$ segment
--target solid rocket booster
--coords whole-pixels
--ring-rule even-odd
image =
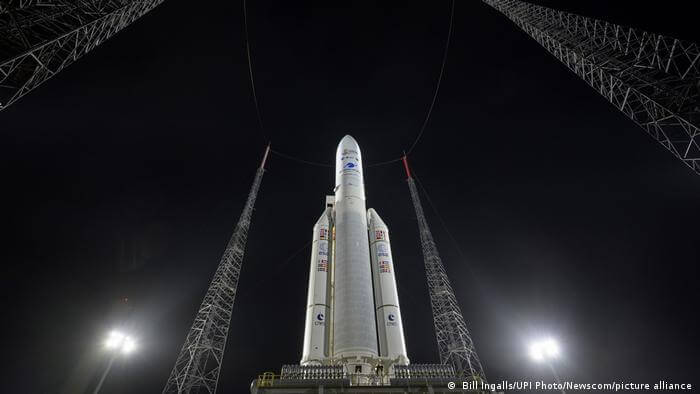
[[[367,213],[370,249],[372,264],[372,272],[374,287],[374,295],[380,356],[389,358],[399,365],[408,365],[409,361],[407,354],[399,303],[392,255],[388,228],[373,208],[369,209]]]
[[[332,261],[331,244],[331,219],[332,209],[327,207],[313,228],[313,239],[310,266],[303,352],[301,365],[318,365],[329,356],[329,339],[330,327],[327,322],[330,317],[330,273]]]
[[[335,205],[335,233],[333,339],[333,358],[355,357],[377,358],[378,354],[375,315],[370,261],[362,161],[360,149],[354,138],[347,134],[341,141],[336,152]]]

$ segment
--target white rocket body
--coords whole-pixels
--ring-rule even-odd
[[[327,196],[326,209],[314,228],[308,295],[302,365],[344,365],[347,373],[359,379],[351,381],[362,385],[362,376],[380,374],[387,379],[393,365],[407,365],[409,361],[407,356],[387,226],[372,209],[366,211],[361,149],[350,135],[344,137],[338,145],[336,156],[334,196]]]
[[[309,278],[305,328],[303,351],[301,365],[321,365],[329,355],[329,340],[330,326],[327,322],[330,318],[330,274],[332,261],[331,242],[331,219],[332,209],[327,207],[313,228],[313,238]]]
[[[389,359],[400,365],[407,365],[409,361],[407,354],[400,309],[388,228],[373,208],[369,209],[367,214],[369,225],[369,234],[376,314],[380,355]]]
[[[334,299],[333,356],[337,358],[356,357],[360,362],[364,358],[377,358],[378,352],[369,249],[367,234],[367,224],[361,152],[357,143],[352,137],[346,136],[341,140],[336,153],[335,202],[335,244]]]

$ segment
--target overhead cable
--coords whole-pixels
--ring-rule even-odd
[[[250,47],[250,42],[249,37],[247,15],[247,4],[246,0],[243,0],[244,31],[245,36],[245,43],[249,76],[254,104],[255,106],[257,119],[259,127],[263,135],[267,137],[268,141],[270,140],[269,136],[266,132],[263,123],[259,103],[257,97],[254,79],[252,64],[252,59]]]
[[[312,244],[313,240],[309,240],[301,247],[294,252],[286,259],[281,263],[274,267],[271,273],[268,269],[268,274],[263,278],[258,281],[245,292],[240,292],[243,294],[248,294],[251,290],[256,289],[262,284],[268,280],[273,276],[277,275],[291,262],[301,253],[305,250]]]
[[[449,50],[449,47],[453,29],[454,19],[455,1],[451,0],[451,10],[448,33],[447,36],[439,76],[431,103],[421,128],[416,138],[407,153],[410,154],[413,150],[425,131],[435,104],[442,81],[446,63]]]
[[[402,157],[399,157],[394,159],[376,163],[373,163],[365,165],[365,168],[376,167],[385,165],[397,162],[402,160]]]
[[[332,168],[335,166],[332,164],[324,163],[312,161],[289,155],[285,153],[280,152],[270,148],[270,152],[286,159],[310,165],[315,166],[328,168]],[[365,168],[376,167],[386,165],[397,162],[402,160],[402,156],[394,159],[380,162],[376,163],[371,163],[364,166]]]
[[[412,176],[416,181],[419,186],[423,192],[432,210],[438,219],[442,227],[447,234],[461,258],[465,261],[467,260],[464,253],[459,245],[459,243],[453,235],[449,229],[444,219],[443,219],[429,195],[426,189],[415,173],[415,171],[412,171]],[[475,278],[475,275],[470,264],[466,264],[466,266],[471,275]]]
[[[331,168],[334,166],[330,164],[316,162],[303,159],[299,158],[271,149],[271,152],[281,157],[294,161],[311,165],[321,167]]]

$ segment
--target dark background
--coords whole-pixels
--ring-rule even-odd
[[[1,277],[3,321],[3,392],[33,393],[82,392],[92,388],[108,360],[100,345],[110,328],[124,324],[139,340],[139,351],[116,362],[102,393],[156,393],[162,390],[208,283],[239,214],[267,139],[257,128],[245,57],[241,3],[169,1],[0,114],[2,201],[6,214]],[[440,95],[427,131],[411,156],[413,166],[440,214],[438,218],[423,197],[426,212],[489,379],[552,379],[547,370],[527,360],[527,341],[550,334],[562,341],[561,377],[577,381],[698,382],[697,264],[700,260],[700,179],[504,17],[479,1],[458,1],[456,7],[454,34]],[[366,163],[392,159],[410,146],[422,123],[435,86],[448,25],[449,2],[361,2],[354,3],[252,1],[248,4],[253,61],[263,120],[275,149],[304,159],[331,163],[340,137],[349,132],[360,142]],[[302,249],[333,185],[333,171],[271,156],[256,207],[218,391],[243,394],[257,374],[300,361],[309,252]],[[375,208],[391,228],[409,356],[414,363],[438,360],[414,214],[400,163],[365,170],[368,206]],[[686,1],[645,2],[597,0],[542,4],[686,39],[698,40],[696,15]]]

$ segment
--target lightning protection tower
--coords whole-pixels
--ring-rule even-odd
[[[416,185],[409,168],[406,156],[403,156],[403,162],[407,177],[407,182],[417,218],[431,304],[436,336],[441,363],[453,365],[455,371],[465,379],[472,379],[476,381],[487,381],[483,369],[449,279],[441,259],[423,210]]]
[[[603,96],[691,169],[700,175],[700,49],[696,43],[685,41],[572,14],[515,0],[482,0],[487,4],[501,12]]]
[[[62,70],[164,1],[165,0],[11,0],[0,3],[0,110],[5,108]]]
[[[215,393],[225,349],[247,238],[248,232],[257,195],[263,177],[265,163],[270,150],[269,144],[257,171],[245,205],[232,236],[229,241],[183,346],[164,389],[162,393]]]

